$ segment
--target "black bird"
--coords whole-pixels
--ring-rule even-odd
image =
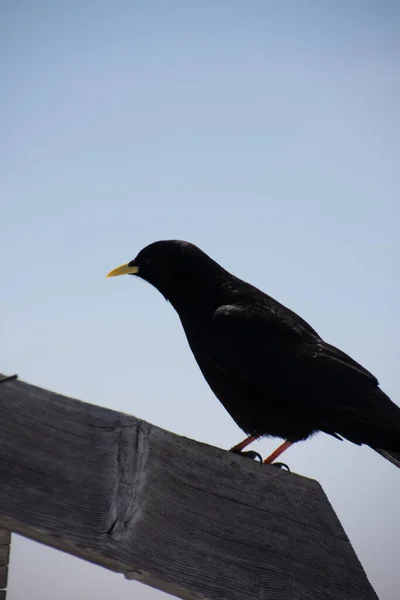
[[[366,444],[400,468],[400,410],[379,387],[377,379],[348,355],[324,341],[310,325],[296,314],[260,290],[229,273],[196,246],[185,241],[171,240],[155,242],[141,250],[135,259],[111,271],[106,277],[128,274],[136,275],[152,284],[172,305],[178,313],[190,346],[199,367],[212,390],[238,425],[249,437],[232,449],[239,452],[252,441],[262,436],[280,437],[286,440],[267,461],[271,462],[289,446],[320,431],[340,439],[344,438],[358,445]]]

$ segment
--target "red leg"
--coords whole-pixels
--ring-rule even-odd
[[[286,450],[292,445],[292,442],[289,442],[285,441],[269,456],[264,460],[264,463],[270,464],[274,462],[276,458],[277,458]]]
[[[245,448],[259,438],[252,436],[248,436],[247,438],[240,443],[234,446],[231,450],[231,451],[239,453]]]

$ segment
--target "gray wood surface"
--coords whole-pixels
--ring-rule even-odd
[[[8,576],[8,569],[10,550],[11,534],[9,530],[0,527],[0,593],[0,600],[6,600],[6,591]],[[0,456],[0,462],[1,460],[1,454]]]
[[[5,588],[7,587],[8,569],[8,567],[6,566],[1,566],[0,569],[0,588],[4,589]]]
[[[3,545],[5,546],[0,546],[0,566],[3,567],[8,565],[9,560],[9,556],[10,546],[8,545]]]
[[[319,484],[315,481],[217,449],[171,433],[130,416],[56,394],[17,380],[3,383],[0,387],[0,523],[16,532],[123,574],[185,599],[232,600],[377,600],[374,593],[343,529]]]

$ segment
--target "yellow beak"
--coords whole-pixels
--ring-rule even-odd
[[[118,276],[128,274],[136,274],[140,271],[138,266],[131,266],[127,263],[122,265],[118,267],[109,272],[106,276],[106,278]]]

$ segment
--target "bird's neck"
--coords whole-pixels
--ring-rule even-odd
[[[182,321],[188,318],[193,319],[199,322],[212,317],[214,313],[221,305],[234,303],[237,292],[237,287],[235,284],[236,278],[225,272],[223,272],[219,277],[215,277],[210,280],[198,278],[194,284],[193,280],[190,285],[181,287],[178,294],[174,294],[174,290],[166,297],[178,313]]]

